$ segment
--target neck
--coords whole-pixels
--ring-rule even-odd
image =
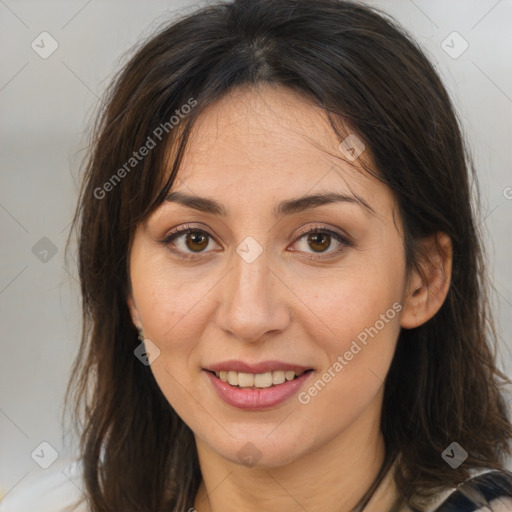
[[[197,512],[223,512],[229,510],[243,510],[249,512],[259,512],[263,510],[270,512],[317,510],[328,512],[349,512],[356,506],[375,479],[383,463],[385,454],[383,437],[380,432],[378,417],[363,414],[356,423],[327,443],[315,450],[283,466],[275,467],[246,467],[223,458],[196,436],[196,441],[201,471],[203,478],[193,506]],[[390,506],[394,495],[393,483],[389,473],[363,512],[381,512]]]

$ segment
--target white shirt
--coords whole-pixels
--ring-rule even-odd
[[[89,510],[86,504],[85,495],[82,491],[85,487],[82,480],[81,462],[71,459],[64,459],[58,463],[57,462],[45,470],[40,470],[36,473],[30,474],[10,490],[3,490],[4,494],[3,498],[0,502],[0,512],[69,512],[88,512]],[[74,509],[72,507],[76,501],[82,499],[81,505]]]

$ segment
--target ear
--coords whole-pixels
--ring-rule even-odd
[[[141,330],[142,326],[138,310],[137,309],[132,293],[130,291],[127,297],[127,303],[134,326],[139,330]]]
[[[414,328],[423,324],[433,317],[441,307],[449,290],[451,279],[453,250],[450,237],[444,233],[439,232],[422,240],[419,247],[420,259],[418,263],[420,270],[412,269],[410,274],[403,301],[403,308],[401,318],[401,327],[408,329]]]

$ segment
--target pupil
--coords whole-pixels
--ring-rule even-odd
[[[195,249],[190,245],[192,244],[201,244],[201,238],[203,243],[199,249],[201,250],[205,248],[208,244],[208,243],[207,239],[205,235],[197,232],[193,233],[189,233],[187,237],[187,245],[191,250]],[[197,245],[195,247],[197,250]]]
[[[316,233],[309,236],[309,242],[311,242],[316,245],[319,245],[321,250],[322,248],[324,250],[329,248],[330,244],[330,235],[320,233]],[[316,250],[313,246],[312,249]],[[317,252],[322,252],[320,249],[320,251]],[[323,244],[322,242],[323,239]]]

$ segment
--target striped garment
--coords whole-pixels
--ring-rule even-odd
[[[438,497],[432,507],[424,512],[512,512],[512,474],[504,472],[491,470],[473,470],[473,476],[456,489],[448,490]]]

